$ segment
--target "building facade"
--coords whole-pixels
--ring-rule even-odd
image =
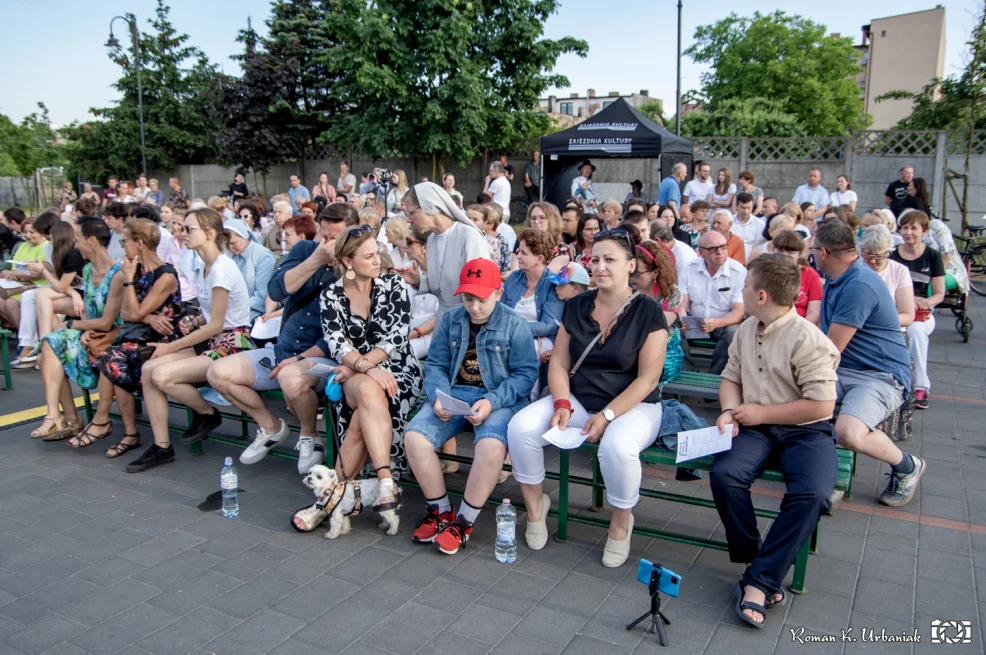
[[[622,95],[617,91],[610,92],[605,96],[597,96],[595,89],[588,89],[585,97],[573,92],[569,97],[550,96],[540,99],[540,110],[550,114],[562,129],[579,123],[603,109],[619,98],[624,98],[631,106],[638,108],[647,102],[660,101],[649,96],[649,91],[645,90],[627,95]]]

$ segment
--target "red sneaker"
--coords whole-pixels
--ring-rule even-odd
[[[432,543],[447,524],[454,520],[454,515],[451,511],[443,513],[439,513],[438,505],[430,504],[427,507],[428,512],[425,517],[418,522],[415,530],[412,535],[412,541],[416,543]]]
[[[458,551],[460,547],[464,548],[474,527],[459,516],[443,527],[435,540],[439,550],[443,553],[449,555],[453,555]]]

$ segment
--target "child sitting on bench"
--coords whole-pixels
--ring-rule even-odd
[[[498,266],[488,259],[473,259],[463,267],[455,294],[461,295],[463,304],[448,311],[435,329],[425,366],[424,390],[428,399],[408,424],[405,433],[405,447],[411,468],[427,502],[427,514],[418,524],[411,538],[415,543],[435,543],[441,553],[452,555],[466,544],[481,509],[497,484],[507,451],[507,426],[516,412],[525,407],[538,374],[538,363],[532,332],[525,317],[498,301],[503,293]],[[468,426],[474,426],[474,457],[459,512],[454,513],[446,491],[441,465],[436,450]],[[440,391],[469,405],[472,415],[454,415],[446,410],[436,395]]]
[[[816,326],[798,315],[794,307],[800,289],[800,272],[796,264],[783,254],[764,254],[750,262],[742,297],[749,316],[739,327],[728,353],[728,362],[722,375],[719,397],[723,411],[716,423],[721,433],[732,424],[732,449],[716,454],[711,473],[711,486],[717,510],[725,528],[731,561],[747,563],[747,569],[735,587],[737,615],[748,624],[762,629],[766,618],[766,609],[785,600],[781,584],[797,555],[812,534],[823,512],[828,508],[828,496],[837,479],[837,458],[831,418],[836,400],[836,370],[840,357],[837,348]],[[762,544],[749,488],[766,467],[769,459],[778,461],[787,485],[779,516],[775,519]]]

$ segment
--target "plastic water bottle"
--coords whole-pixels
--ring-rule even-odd
[[[511,563],[515,561],[517,556],[516,535],[517,512],[506,497],[496,511],[497,533],[495,544],[495,558],[502,563]]]
[[[236,470],[233,466],[231,457],[225,457],[225,465],[221,473],[221,488],[223,501],[222,508],[223,515],[228,518],[235,517],[238,515],[239,511],[237,495],[238,483],[238,478]]]

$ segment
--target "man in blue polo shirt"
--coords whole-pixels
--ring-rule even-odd
[[[922,459],[902,452],[877,426],[902,404],[911,387],[910,354],[902,333],[896,307],[881,278],[858,259],[853,231],[840,221],[826,221],[817,226],[811,249],[818,269],[828,277],[822,304],[820,327],[842,353],[838,371],[837,395],[841,408],[835,425],[839,443],[846,448],[888,463],[892,469],[888,486],[878,499],[885,505],[902,507],[911,501],[927,465]]]
[[[680,219],[681,191],[680,185],[687,175],[687,168],[686,164],[682,162],[678,162],[672,168],[671,175],[664,179],[659,186],[657,201],[661,206],[670,206],[674,212],[676,217]]]
[[[282,325],[276,343],[223,358],[210,367],[208,377],[209,385],[236,407],[251,416],[258,426],[255,441],[239,456],[242,464],[254,464],[263,459],[270,449],[291,433],[287,423],[272,413],[257,392],[281,389],[287,404],[300,422],[298,471],[304,475],[313,465],[323,463],[326,442],[316,431],[318,404],[316,389],[325,382],[325,378],[304,375],[318,363],[336,366],[327,356],[328,348],[324,340],[321,324],[320,296],[322,291],[336,281],[334,254],[335,240],[348,222],[358,223],[357,211],[346,203],[335,203],[324,208],[319,217],[320,241],[300,240],[291,250],[268,285],[268,294],[273,301],[287,300],[282,316]],[[353,374],[347,366],[336,367],[339,383]]]

